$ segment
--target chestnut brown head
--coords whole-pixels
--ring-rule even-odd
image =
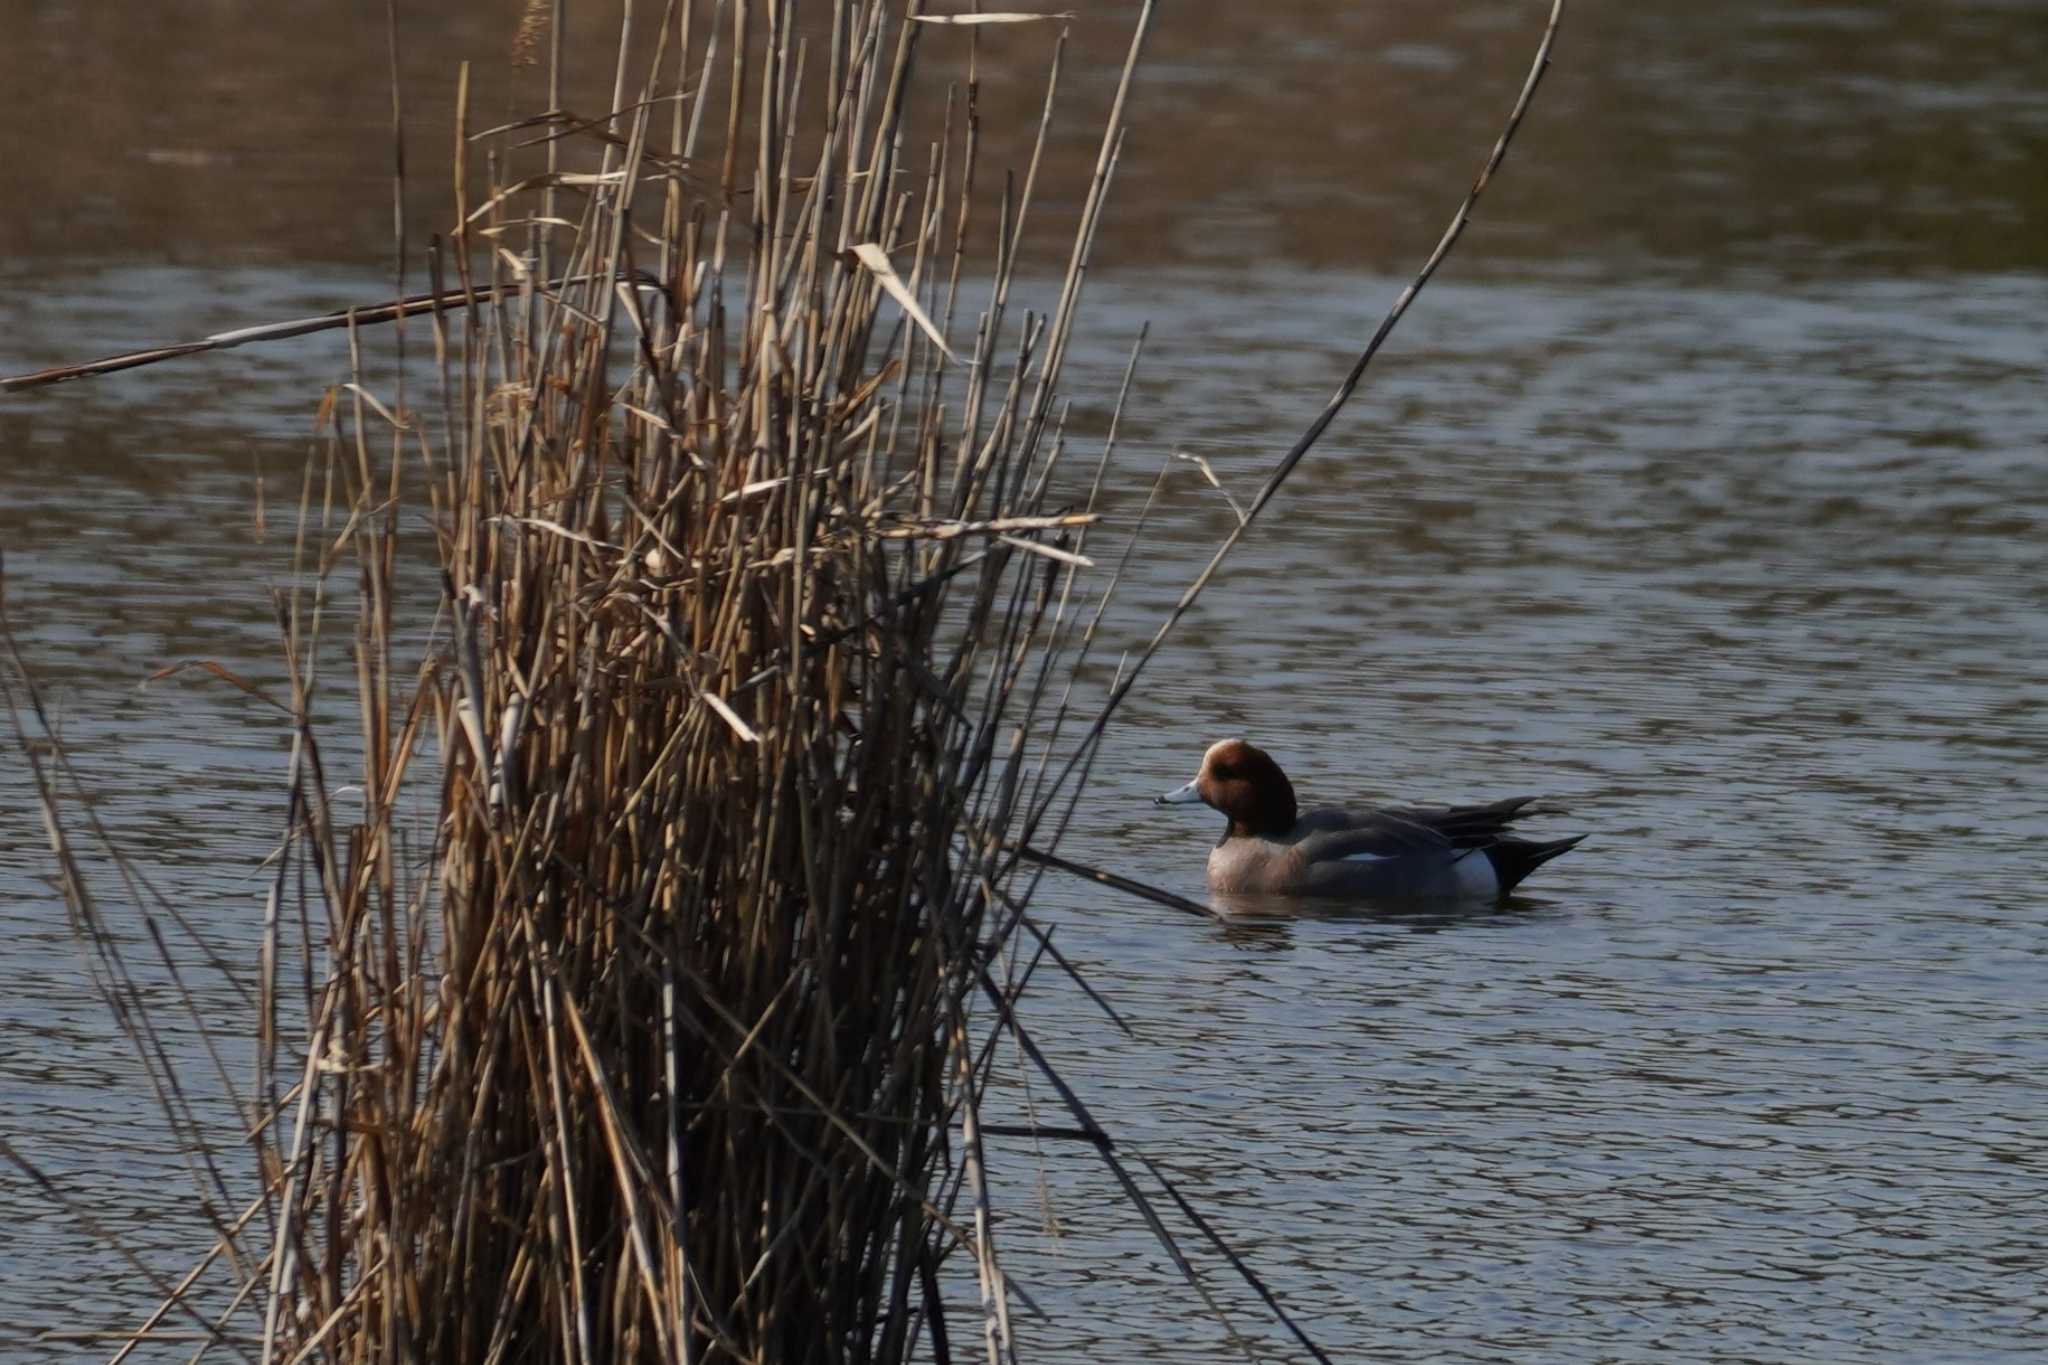
[[[1226,815],[1230,822],[1226,837],[1284,835],[1295,825],[1299,809],[1290,781],[1269,755],[1240,738],[1215,743],[1206,753],[1196,780],[1156,799],[1161,804],[1199,801]]]

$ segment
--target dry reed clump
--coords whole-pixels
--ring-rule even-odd
[[[980,1273],[990,1340],[1007,1347],[1007,1295],[991,1250],[973,1113],[985,1067],[991,959],[1018,926],[1009,844],[1052,807],[1025,747],[1059,661],[1081,643],[1070,601],[1091,512],[1061,505],[1054,393],[1121,113],[1113,116],[1057,312],[1009,316],[1014,235],[1030,201],[977,183],[975,121],[950,118],[917,164],[904,111],[925,29],[876,3],[833,6],[828,48],[799,42],[788,4],[740,8],[736,34],[674,22],[621,39],[616,113],[593,124],[542,118],[548,167],[458,206],[445,287],[470,306],[435,314],[442,429],[359,385],[345,393],[326,477],[342,564],[351,560],[365,796],[354,820],[329,803],[310,684],[331,567],[285,606],[293,686],[292,839],[278,868],[266,927],[259,1082],[271,1245],[250,1280],[271,1359],[888,1361],[946,1349],[940,1264],[963,1247]],[[412,624],[398,548],[423,485],[447,614],[418,678],[401,663]],[[416,874],[402,841],[423,752],[440,760],[432,855]],[[966,242],[986,214],[998,255],[978,265],[975,343],[957,356],[940,339],[971,286]],[[323,968],[288,1002],[290,924],[303,916]],[[637,92],[625,74],[653,53]]]

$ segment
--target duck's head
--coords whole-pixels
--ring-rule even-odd
[[[1286,775],[1269,755],[1239,737],[1213,744],[1206,752],[1197,776],[1191,783],[1155,798],[1155,804],[1203,803],[1226,815],[1230,822],[1226,836],[1282,836],[1294,827],[1298,814],[1296,795]]]

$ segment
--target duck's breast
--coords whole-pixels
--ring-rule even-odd
[[[1226,839],[1212,849],[1207,864],[1209,886],[1213,891],[1229,894],[1279,894],[1296,893],[1303,890],[1305,865],[1299,849],[1290,844],[1270,839],[1240,836]]]

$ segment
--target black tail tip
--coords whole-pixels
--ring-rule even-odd
[[[1500,886],[1500,895],[1506,895],[1541,865],[1573,849],[1589,835],[1581,834],[1553,841],[1539,842],[1510,838],[1500,840],[1485,850],[1494,867]]]

